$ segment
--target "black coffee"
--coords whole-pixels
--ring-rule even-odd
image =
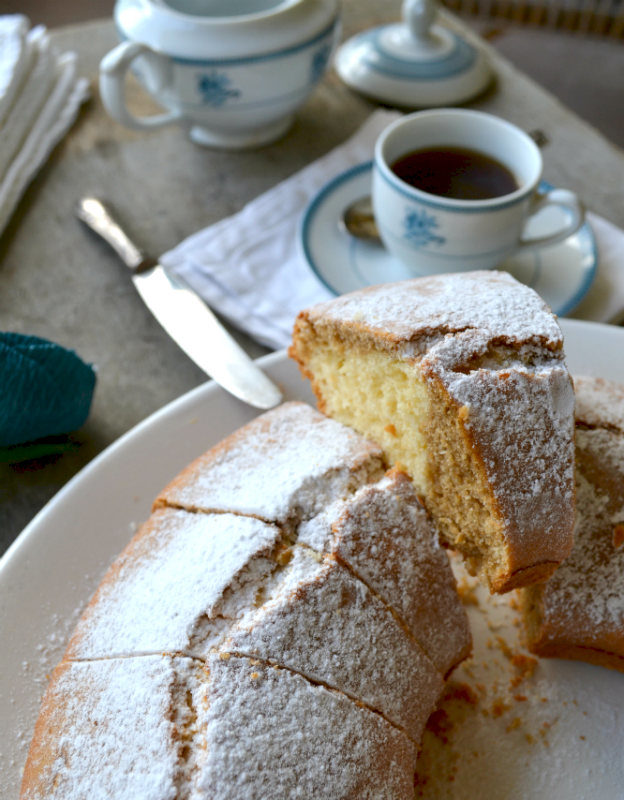
[[[425,192],[444,197],[466,200],[479,200],[499,197],[513,192],[519,188],[517,180],[508,168],[488,155],[465,148],[447,146],[411,151],[398,159],[390,166],[394,173],[403,181]]]

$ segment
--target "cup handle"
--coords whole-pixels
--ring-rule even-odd
[[[566,239],[578,230],[584,222],[585,216],[585,210],[579,199],[573,192],[563,189],[551,189],[545,192],[537,192],[532,201],[530,209],[530,216],[534,216],[538,212],[550,206],[556,206],[567,209],[569,213],[569,217],[566,223],[557,231],[548,235],[537,237],[522,236],[519,243],[518,250],[527,250],[555,244]]]
[[[131,113],[126,106],[124,88],[125,75],[134,59],[143,55],[149,59],[150,70],[149,83],[155,92],[166,83],[169,65],[168,59],[145,45],[137,42],[123,42],[105,56],[100,63],[99,82],[100,94],[104,105],[110,116],[126,127],[137,130],[155,129],[179,121],[180,116],[176,111],[144,117],[138,117]]]

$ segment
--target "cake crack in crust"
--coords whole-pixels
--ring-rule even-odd
[[[262,607],[239,621],[224,644],[225,649],[292,670],[315,682],[333,688],[375,710],[418,742],[424,726],[443,688],[442,676],[412,636],[406,633],[381,601],[332,557],[317,558],[302,548],[295,548],[293,559],[284,581]],[[368,642],[365,648],[358,647],[362,641]],[[393,675],[391,683],[386,680],[387,674]]]
[[[159,652],[189,652],[202,657],[221,640],[232,623],[254,600],[258,585],[279,567],[274,555],[281,551],[283,536],[279,528],[251,518],[229,514],[193,514],[175,509],[158,508],[141,528],[109,570],[78,624],[69,644],[66,656],[72,659],[107,655],[114,653]],[[179,591],[180,584],[186,588],[184,592]]]
[[[236,796],[227,783],[238,784],[245,797],[291,796],[282,781],[292,781],[302,757],[312,758],[317,775],[311,775],[317,796],[359,797],[360,784],[354,752],[365,743],[363,733],[370,727],[380,740],[381,756],[387,762],[386,787],[368,788],[363,796],[412,798],[409,792],[418,747],[401,728],[364,703],[292,669],[224,650],[210,655],[206,661],[178,654],[159,654],[65,662],[53,673],[38,729],[38,747],[33,749],[26,772],[30,788],[25,797],[165,797],[177,800]],[[257,717],[272,730],[279,729],[280,716],[294,712],[306,735],[278,744],[283,757],[298,756],[272,787],[270,776],[264,776],[262,787],[286,794],[263,795],[259,786],[241,781],[240,772],[263,771],[271,753],[259,750],[252,737],[243,748],[232,733],[242,724],[230,707],[242,708],[257,729]],[[322,794],[321,782],[326,779],[324,760],[339,761],[339,755],[354,763],[335,778],[341,783],[354,784],[344,795]],[[295,685],[295,690],[282,690],[285,708],[257,704],[258,687],[267,677],[278,684]],[[348,738],[336,717],[317,721],[301,701],[311,693],[349,720]],[[45,746],[50,734],[71,730],[77,743],[86,744],[84,752],[54,753],[54,763]],[[131,755],[124,759],[131,767],[132,775],[118,779],[119,742],[125,750],[151,753],[159,763]],[[367,760],[358,765],[371,780],[378,780],[379,765]],[[246,677],[243,685],[227,682],[228,673]],[[51,772],[54,776],[54,789],[42,791]],[[114,756],[109,763],[99,761],[107,754]],[[268,732],[265,728],[255,734],[266,737]],[[139,683],[142,692],[136,693],[134,683]],[[153,725],[156,716],[162,715],[157,726]],[[117,720],[123,709],[124,720]]]
[[[294,673],[246,659],[213,659],[208,662],[214,686],[206,727],[206,738],[215,742],[217,747],[208,751],[202,777],[198,782],[198,797],[293,797],[412,798],[416,748],[407,737],[376,714],[346,698],[341,694],[310,683]],[[242,740],[234,734],[239,725],[250,735]]]
[[[53,673],[46,695],[25,769],[22,796],[28,798],[138,797],[176,799],[181,780],[180,769],[181,743],[178,738],[178,726],[184,725],[185,707],[173,707],[172,697],[180,683],[180,675],[199,668],[187,659],[174,659],[170,655],[80,662],[63,662]]]
[[[564,359],[562,334],[553,315],[536,293],[504,273],[476,272],[407,281],[364,289],[305,310],[297,317],[290,353],[312,385],[320,410],[380,444],[390,463],[399,463],[407,470],[439,528],[443,543],[462,552],[471,571],[484,575],[494,593],[546,579],[569,553],[573,542],[574,501],[573,390]]]
[[[521,598],[529,647],[536,655],[577,659],[624,671],[624,436],[624,386],[603,379],[576,377],[576,466],[577,500],[575,543],[572,553],[546,583],[523,590]]]
[[[362,487],[348,500],[335,503],[320,515],[300,526],[298,542],[322,552],[330,552],[379,598],[428,655],[441,673],[446,676],[470,653],[472,641],[465,613],[457,604],[455,579],[446,567],[448,560],[435,535],[431,536],[431,521],[406,474],[395,468],[378,483]],[[413,591],[415,581],[429,591]]]
[[[602,430],[617,434],[622,434],[624,431],[620,426],[605,422],[601,424],[585,422],[587,421],[577,419],[576,424],[576,431],[587,431]]]
[[[383,720],[387,725],[407,738],[417,748],[420,741],[420,735],[415,741],[413,731],[406,729],[404,724],[391,718],[377,707],[368,703],[359,697],[341,689],[337,689],[332,683],[328,683],[321,679],[312,677],[307,671],[301,671],[294,667],[278,663],[273,659],[265,659],[252,652],[247,652],[242,648],[232,646],[219,651],[218,658],[234,658],[248,661],[254,667],[260,666],[264,669],[277,669],[281,672],[290,674],[301,679],[311,686],[323,689],[352,703],[359,708],[363,708]],[[425,717],[425,722],[429,715],[428,713]]]
[[[399,619],[399,615],[336,559],[305,547],[287,545],[279,528],[239,515],[197,513],[159,507],[107,575],[71,639],[66,658],[73,659],[105,653],[138,653],[138,644],[143,650],[174,652],[201,659],[215,650],[263,658],[358,699],[404,729],[416,742],[442,688],[442,674],[426,655],[416,635]],[[455,625],[446,627],[441,652],[449,651],[452,664],[442,664],[445,673],[470,651],[470,638],[463,612],[453,593]],[[172,617],[167,613],[177,584],[182,580],[192,590],[193,603],[185,609],[176,606]],[[402,482],[403,507],[419,504],[405,475],[393,479]],[[451,592],[455,591],[445,554],[435,570]],[[429,520],[420,520],[420,549],[425,551],[433,540]],[[393,482],[386,478],[377,494],[384,496]],[[405,563],[403,567],[415,581],[416,564]],[[338,504],[341,514],[353,504],[347,498]],[[383,678],[390,669],[396,677],[389,686]],[[358,643],[366,639],[369,645],[358,652]],[[407,532],[416,527],[405,523],[405,510],[402,519]],[[406,594],[416,595],[413,585]],[[385,508],[383,518],[390,518]]]
[[[302,403],[289,403],[262,416],[197,460],[158,496],[151,515],[109,569],[80,620],[46,692],[24,774],[22,797],[72,800],[86,796],[182,800],[283,797],[411,799],[418,743],[425,723],[443,689],[445,675],[470,652],[471,639],[448,559],[408,477],[396,469],[384,476],[385,463],[380,448]],[[433,589],[439,595],[423,602]]]
[[[205,512],[227,511],[250,516],[278,525],[288,536],[303,519],[313,516],[335,499],[345,496],[366,482],[380,477],[386,471],[381,449],[343,426],[338,425],[302,403],[291,402],[281,405],[279,414],[264,414],[240,429],[191,464],[161,492],[155,502],[155,507],[167,506]]]

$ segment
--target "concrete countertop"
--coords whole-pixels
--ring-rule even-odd
[[[55,30],[52,38],[60,48],[77,51],[80,72],[91,81],[92,96],[69,135],[57,148],[26,193],[0,243],[0,312],[3,329],[40,336],[72,349],[97,368],[98,380],[91,414],[84,428],[72,435],[77,448],[56,459],[20,465],[0,465],[0,553],[54,494],[98,452],[155,410],[206,380],[204,375],[170,340],[142,303],[117,258],[74,219],[73,206],[80,195],[92,192],[111,201],[138,242],[155,255],[165,252],[188,235],[240,209],[247,202],[346,139],[377,106],[346,88],[332,71],[297,115],[294,126],[281,141],[255,151],[226,153],[208,150],[192,144],[177,126],[146,134],[126,130],[105,116],[97,91],[97,71],[100,58],[117,43],[112,21],[106,20]],[[578,191],[586,206],[624,228],[624,154],[489,47],[481,43],[491,58],[497,77],[496,84],[469,106],[498,114],[527,130],[541,129],[550,141],[544,151],[546,181]],[[399,17],[400,2],[379,4],[371,0],[353,0],[343,3],[344,36]],[[145,113],[152,104],[135,85],[128,86],[130,106]],[[255,358],[267,351],[238,332],[237,338]],[[459,22],[444,14],[449,25],[459,27]]]

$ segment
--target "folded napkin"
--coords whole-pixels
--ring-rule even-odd
[[[400,114],[377,110],[349,140],[248,204],[238,213],[191,236],[161,257],[161,263],[195,290],[214,309],[236,326],[270,348],[279,349],[289,344],[294,318],[300,309],[333,296],[317,279],[299,252],[298,228],[302,212],[315,194],[329,180],[343,170],[371,158],[375,140],[383,129]]]
[[[333,296],[319,281],[307,264],[300,250],[299,234],[302,212],[325,183],[347,168],[372,159],[375,140],[382,129],[399,116],[398,112],[381,110],[373,113],[359,130],[347,141],[291,177],[252,201],[239,212],[191,236],[161,257],[161,262],[205,299],[208,304],[233,324],[266,346],[279,350],[290,343],[294,319],[301,309]],[[599,257],[599,271],[593,287],[573,316],[605,322],[624,309],[624,232],[595,214],[588,214],[588,220],[595,231]]]
[[[53,149],[74,122],[80,105],[88,96],[88,81],[77,76],[76,57],[74,53],[58,53],[51,45],[46,29],[40,25],[31,29],[27,18],[23,14],[0,16],[0,234],[4,228],[24,191]]]

